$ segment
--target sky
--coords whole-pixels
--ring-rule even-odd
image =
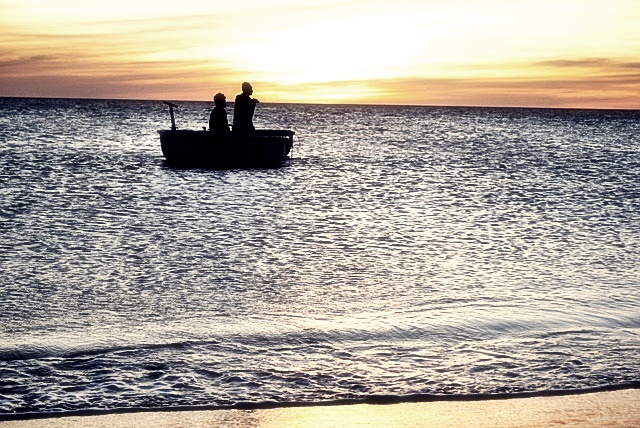
[[[640,109],[640,0],[210,0],[0,0],[0,96],[193,100],[210,101],[216,92],[223,92],[232,101],[244,80],[252,83],[255,96],[263,102],[342,103]]]

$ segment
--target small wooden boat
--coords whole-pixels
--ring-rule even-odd
[[[248,133],[229,132],[225,133],[207,131],[185,130],[176,130],[173,112],[175,104],[164,102],[170,106],[172,125],[172,130],[159,130],[162,152],[167,162],[172,165],[181,166],[215,168],[278,167],[287,159],[292,149],[294,132],[289,130],[258,130]]]

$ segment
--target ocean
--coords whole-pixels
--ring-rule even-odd
[[[242,403],[306,403],[427,396],[458,397],[567,391],[640,384],[640,111],[335,105],[259,104],[254,121],[257,128],[291,129],[297,132],[292,157],[277,169],[214,170],[173,168],[163,161],[157,130],[170,127],[169,110],[159,101],[0,98],[0,413],[5,415],[100,410],[236,406]],[[183,101],[175,112],[178,129],[199,129],[207,125],[212,103]]]

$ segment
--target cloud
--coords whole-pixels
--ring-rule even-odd
[[[636,95],[640,90],[640,75],[613,75],[562,78],[545,76],[521,78],[418,78],[348,81],[293,85],[273,85],[268,82],[257,82],[253,88],[275,99],[282,93],[283,101],[322,103],[326,99],[347,103],[484,106],[594,108],[611,108],[640,109],[640,102]]]
[[[39,66],[46,62],[56,61],[56,57],[53,55],[35,55],[31,56],[10,59],[0,60],[0,73],[4,69],[12,69],[21,70],[28,69],[35,66]]]
[[[0,61],[0,95],[5,96],[47,97],[127,98],[142,99],[158,99],[162,98],[185,99],[208,99],[213,87],[219,82],[228,82],[237,80],[235,72],[223,67],[208,67],[201,64],[195,65],[188,61],[149,61],[113,62],[99,61],[90,57],[69,57],[65,55],[39,55]]]
[[[637,96],[640,91],[640,75],[613,75],[602,76],[537,78],[465,79],[429,78],[383,79],[327,82],[307,84],[286,85],[265,81],[252,81],[257,97],[266,102],[344,103],[486,106],[640,109],[640,102]],[[175,68],[163,63],[141,63],[129,67],[108,64],[75,73],[63,73],[53,72],[58,65],[38,77],[16,74],[9,79],[0,79],[0,93],[7,96],[32,96],[67,97],[70,93],[77,97],[100,98],[201,100],[209,100],[213,93],[220,91],[228,95],[238,93],[240,81],[233,70],[212,70],[205,72],[190,69],[187,63]],[[59,64],[59,59],[53,59],[53,64]]]
[[[535,66],[558,68],[596,68],[607,69],[630,70],[636,70],[640,69],[640,61],[624,61],[608,58],[585,58],[581,59],[566,59],[543,61],[532,64]]]

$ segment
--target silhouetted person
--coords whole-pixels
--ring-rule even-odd
[[[225,95],[221,93],[217,93],[213,98],[215,106],[210,115],[209,124],[209,130],[215,132],[229,132],[230,130],[226,110],[226,99]]]
[[[234,109],[233,128],[233,132],[249,132],[256,131],[252,121],[254,116],[255,106],[260,101],[251,98],[253,91],[251,84],[245,81],[242,85],[242,94],[237,95],[235,99]]]

